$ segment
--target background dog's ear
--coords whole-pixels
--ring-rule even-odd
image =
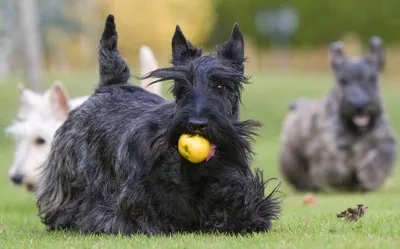
[[[333,68],[333,69],[337,69],[343,65],[343,64],[346,60],[347,59],[343,51],[343,43],[340,41],[338,41],[331,44],[331,46],[330,51],[331,49],[331,64]]]
[[[22,83],[18,83],[17,88],[19,92],[19,99],[21,103],[22,104],[28,106],[34,106],[38,102],[38,98],[39,98],[38,94],[30,90],[25,88],[25,87]]]
[[[67,92],[60,81],[54,81],[52,86],[50,90],[50,103],[62,116],[66,118],[67,117],[70,110],[69,99],[68,93]]]
[[[383,72],[385,65],[385,53],[384,46],[382,41],[379,37],[375,36],[374,36],[370,38],[369,45],[369,51],[364,57],[368,63],[369,63],[375,66],[379,72]]]
[[[24,85],[22,83],[18,83],[17,85],[17,89],[19,93],[19,99],[21,103],[24,103],[28,102],[28,97],[26,93],[27,92]]]
[[[176,28],[175,32],[172,39],[172,64],[175,65],[179,65],[184,64],[187,60],[195,58],[201,56],[202,50],[201,48],[197,48],[192,45],[185,37],[179,25],[177,25]]]
[[[233,27],[233,29],[229,38],[228,41],[221,45],[217,52],[218,54],[221,58],[229,60],[235,63],[239,63],[241,64],[245,61],[244,54],[244,39],[242,34],[237,23],[235,23]]]
[[[151,48],[147,46],[143,45],[140,48],[139,52],[140,58],[140,67],[141,75],[144,76],[153,71],[159,68],[158,63]],[[156,82],[158,83],[150,84],[157,79],[151,78],[145,78],[147,79],[142,79],[140,82],[141,87],[151,92],[161,96],[162,92],[161,94],[162,89],[161,82]]]
[[[20,95],[23,94],[23,93],[25,89],[25,85],[24,87],[23,83],[18,83],[17,86],[18,92],[19,90]]]

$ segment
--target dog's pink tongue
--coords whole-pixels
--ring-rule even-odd
[[[357,115],[353,117],[353,121],[356,125],[361,127],[365,126],[369,124],[370,118],[368,115]]]
[[[216,150],[216,146],[213,144],[211,144],[211,147],[206,159],[206,161],[209,161],[214,155]]]

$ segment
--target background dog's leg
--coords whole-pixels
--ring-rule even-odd
[[[356,176],[359,182],[360,189],[366,191],[370,191],[378,189],[382,184],[393,167],[396,156],[396,151],[394,141],[389,141],[382,144],[377,148],[367,153],[364,157],[356,171]]]
[[[310,175],[309,171],[309,167],[306,159],[300,155],[288,146],[284,146],[282,150],[280,158],[281,171],[287,180],[293,185],[296,190],[301,192],[306,191],[316,191],[320,189],[315,185],[313,180]]]

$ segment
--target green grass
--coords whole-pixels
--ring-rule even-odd
[[[400,248],[400,175],[396,169],[391,183],[378,192],[366,194],[352,194],[334,193],[317,195],[318,206],[306,206],[302,204],[303,195],[295,194],[285,183],[281,189],[286,195],[283,201],[283,212],[280,220],[274,222],[272,232],[243,237],[232,237],[220,235],[207,236],[193,235],[177,235],[170,237],[156,237],[134,236],[130,237],[82,235],[70,232],[46,232],[36,215],[34,198],[22,188],[13,187],[9,182],[7,173],[12,157],[12,141],[4,136],[1,131],[0,140],[0,248],[167,248],[337,248]],[[263,168],[267,177],[280,177],[277,166],[280,126],[290,100],[299,96],[319,96],[328,90],[333,81],[329,75],[278,74],[269,72],[262,75],[256,75],[251,79],[254,83],[246,86],[243,99],[242,117],[260,120],[265,125],[255,143],[256,156],[252,167]],[[14,116],[18,105],[15,84],[18,78],[12,78],[0,83],[0,127],[2,131]],[[89,93],[96,81],[96,74],[84,73],[77,73],[73,75],[56,74],[66,85],[72,96]],[[399,96],[400,90],[399,86],[385,85],[382,90],[387,109],[395,127],[400,127]],[[368,207],[365,217],[355,223],[344,222],[336,218],[336,213],[363,202]],[[49,74],[47,83],[55,77]]]

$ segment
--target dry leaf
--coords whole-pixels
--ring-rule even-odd
[[[303,204],[308,205],[317,205],[318,203],[318,202],[314,194],[310,193],[309,193],[305,195],[303,200]]]

